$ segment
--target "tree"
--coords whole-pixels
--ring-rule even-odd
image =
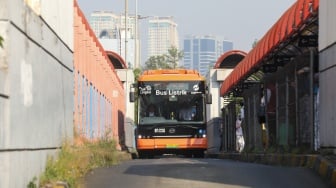
[[[157,56],[151,56],[145,63],[145,69],[148,70],[164,69],[167,68],[167,64],[165,60],[165,57],[163,55],[159,55]]]
[[[172,46],[169,50],[168,48],[168,54],[161,55],[155,56],[151,56],[145,63],[145,70],[167,69],[175,69],[177,66],[177,62],[183,58],[183,52],[178,50],[176,47]]]
[[[177,65],[178,61],[182,59],[184,55],[183,52],[184,51],[178,51],[178,50],[175,46],[171,46],[170,50],[169,48],[168,50],[168,54],[165,55],[167,63],[174,69],[178,66]]]

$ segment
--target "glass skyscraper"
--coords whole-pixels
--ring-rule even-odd
[[[221,40],[218,37],[205,35],[206,36],[186,36],[183,43],[184,49],[183,48],[184,54],[183,67],[189,69],[193,69],[198,70],[201,74],[205,76],[210,67],[214,66],[214,64],[221,54],[233,49],[233,44],[231,41]]]

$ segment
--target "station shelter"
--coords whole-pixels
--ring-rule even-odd
[[[207,123],[208,153],[213,153],[217,152],[221,150],[228,150],[230,145],[234,145],[235,141],[234,133],[235,129],[231,126],[228,125],[234,122],[235,113],[227,113],[226,115],[222,115],[223,110],[225,106],[232,107],[233,102],[229,104],[230,100],[226,97],[221,97],[220,90],[221,84],[234,69],[242,59],[246,56],[245,52],[238,50],[232,50],[227,52],[226,52],[219,57],[215,63],[214,67],[210,70],[207,76],[207,85],[212,95],[212,101],[217,101],[210,104],[212,105],[207,104]]]
[[[318,69],[319,65],[318,54],[318,12],[319,0],[298,0],[288,9],[262,38],[257,43],[254,47],[238,64],[226,79],[222,82],[220,90],[220,96],[228,100],[226,105],[223,109],[224,125],[232,128],[237,114],[237,99],[244,104],[244,112],[243,129],[247,150],[262,150],[273,147],[285,149],[295,148],[312,149],[317,149],[318,145],[318,132],[317,99],[319,83],[318,82]],[[228,139],[224,141],[227,150],[234,149],[233,143]],[[228,138],[232,132],[226,132]]]

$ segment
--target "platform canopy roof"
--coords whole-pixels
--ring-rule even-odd
[[[310,23],[314,21],[315,23],[318,14],[319,0],[298,0],[287,10],[255,46],[235,68],[227,78],[223,82],[220,92],[221,96],[225,96],[237,85],[248,78],[256,72],[260,72],[260,66],[265,60],[271,56],[274,56],[274,52],[279,51],[283,46],[287,45],[295,40],[295,44],[290,45],[296,50],[300,50],[297,46],[297,39],[299,35],[303,34],[304,30],[308,31],[307,27],[309,27]],[[308,35],[316,35],[312,32],[308,32]]]

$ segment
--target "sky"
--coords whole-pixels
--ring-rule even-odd
[[[213,35],[218,36],[233,42],[233,49],[248,52],[251,50],[254,41],[262,38],[266,33],[281,16],[296,0],[137,0],[138,14],[142,16],[173,16],[174,20],[178,25],[177,27],[181,44],[185,35]],[[111,11],[117,14],[124,13],[125,9],[125,0],[78,0],[78,4],[88,19],[90,14],[94,11],[99,10]],[[135,8],[136,0],[128,0],[128,14],[135,14]],[[146,38],[146,34],[142,27],[149,21],[141,20],[139,22],[140,32],[140,38]],[[180,46],[181,50],[184,47]]]

